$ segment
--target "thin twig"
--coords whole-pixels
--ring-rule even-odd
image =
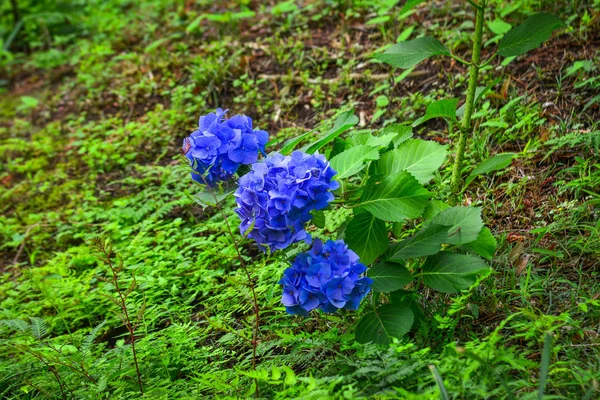
[[[334,84],[344,79],[360,80],[365,79],[372,81],[378,81],[392,79],[393,75],[389,73],[387,74],[374,74],[372,75],[356,73],[352,73],[345,76],[341,75],[331,79],[311,78],[304,78],[300,76],[294,76],[282,74],[262,74],[258,75],[258,79],[275,80],[290,81],[294,83],[323,84]],[[421,77],[429,74],[429,71],[413,71],[407,75],[407,78]]]

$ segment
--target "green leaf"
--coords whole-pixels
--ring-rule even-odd
[[[406,13],[416,6],[417,5],[425,1],[426,0],[407,0],[400,12],[400,15],[402,15]]]
[[[369,132],[364,132],[353,136],[349,139],[353,145],[358,146],[362,145],[366,145],[384,149],[388,147],[391,142],[397,137],[397,133],[389,132],[389,133],[376,136]]]
[[[47,324],[44,319],[37,317],[30,317],[31,324],[30,325],[30,329],[32,333],[35,338],[40,339],[47,334],[49,329]]]
[[[365,26],[370,26],[380,24],[382,24],[389,21],[390,20],[390,16],[388,15],[383,15],[368,20],[368,21],[365,22]]]
[[[315,152],[327,144],[359,122],[358,116],[355,116],[353,110],[349,110],[339,115],[335,122],[333,127],[324,137],[313,144],[309,147],[306,152],[310,154]]]
[[[444,118],[448,119],[452,121],[456,121],[458,99],[453,98],[451,99],[444,99],[432,102],[427,108],[425,115],[414,122],[411,126],[415,127],[431,119],[436,118]]]
[[[392,342],[392,338],[400,338],[410,331],[414,320],[414,315],[408,306],[401,304],[388,304],[380,307],[363,317],[358,324],[355,332],[357,341],[361,343],[366,343],[371,342],[383,345],[388,345]]]
[[[285,142],[283,147],[281,148],[280,152],[282,155],[286,155],[290,154],[299,143],[300,143],[311,134],[317,130],[318,129],[313,129],[298,136],[290,139]],[[267,146],[269,146],[269,143],[267,143]]]
[[[345,179],[361,171],[365,166],[365,161],[377,160],[379,156],[378,148],[370,146],[364,145],[362,146],[356,146],[337,155],[330,160],[331,166],[337,172],[336,179]]]
[[[496,19],[487,23],[488,27],[493,33],[497,35],[501,35],[504,34],[510,30],[512,26],[508,23],[499,18],[496,18]]]
[[[484,227],[479,234],[476,240],[472,242],[462,245],[461,247],[468,252],[477,254],[489,260],[493,258],[496,249],[497,243],[489,228]]]
[[[489,270],[484,260],[476,256],[459,254],[448,252],[440,252],[439,254],[429,257],[422,267],[422,277],[425,284],[435,290],[445,293],[454,293],[469,288],[476,280],[476,275]]]
[[[376,185],[372,183],[367,187],[363,195],[359,204],[361,206],[378,218],[388,221],[400,221],[406,218],[415,218],[419,216],[423,210],[431,193],[425,189],[411,174],[405,171],[401,172],[387,176],[381,183]]]
[[[465,182],[465,187],[471,183],[478,175],[486,174],[490,172],[500,170],[505,168],[510,165],[515,155],[514,153],[502,153],[484,161],[477,166],[471,173],[467,178]]]
[[[398,68],[408,69],[414,66],[420,62],[430,57],[438,55],[450,55],[449,50],[438,40],[432,37],[423,37],[412,40],[401,42],[394,45],[389,48],[383,53],[375,55],[375,58],[386,63]]]
[[[549,14],[541,13],[529,17],[520,25],[513,28],[507,32],[500,42],[498,48],[498,54],[507,57],[522,55],[528,51],[538,47],[545,41],[550,38],[553,31],[565,25],[558,17]]]
[[[361,262],[367,265],[371,263],[378,257],[386,251],[388,245],[387,230],[384,222],[376,218],[371,214],[366,211],[355,216],[347,225],[345,231],[345,241],[351,249],[359,255]]]
[[[217,188],[212,189],[200,191],[194,198],[195,201],[204,208],[211,207],[215,207],[219,203],[235,192],[236,188],[223,188],[221,189]]]
[[[20,99],[22,104],[27,108],[36,108],[39,104],[40,103],[38,99],[34,97],[28,96],[21,96]]]
[[[186,28],[186,33],[190,33],[196,30],[202,21],[206,18],[206,14],[201,14],[192,21]]]
[[[447,241],[448,235],[448,231],[451,226],[432,224],[420,230],[417,234],[410,238],[404,240],[391,246],[389,251],[391,260],[400,260],[428,256],[438,253],[441,249],[441,245]]]
[[[432,199],[426,207],[422,215],[425,220],[430,222],[432,219],[442,211],[450,207],[449,205],[440,200]]]
[[[338,137],[334,139],[334,140],[330,151],[328,157],[331,161],[332,158],[346,150],[348,147],[348,143],[343,139],[339,137]]]
[[[322,229],[325,228],[326,219],[325,216],[324,212],[321,210],[314,210],[310,212],[313,217],[312,216],[311,222],[317,227]]]
[[[400,264],[388,262],[381,262],[368,269],[367,276],[372,279],[373,279],[372,290],[376,292],[381,292],[388,293],[400,289],[410,283],[413,279],[410,273],[403,264]]]
[[[407,125],[395,124],[385,127],[382,131],[382,135],[394,134],[396,135],[393,140],[394,146],[395,148],[402,144],[413,136],[412,127]]]
[[[448,237],[445,243],[452,244],[465,244],[476,240],[484,225],[481,216],[481,207],[471,207],[455,206],[447,209],[439,213],[432,221],[435,224],[451,226],[448,232]]]
[[[436,170],[438,170],[445,160],[447,153],[446,147],[434,141],[425,141],[418,139],[410,139],[402,144],[395,150],[385,153],[377,163],[377,171],[385,176],[397,173],[401,171],[408,171],[421,183],[427,183],[432,179]]]
[[[277,16],[299,10],[298,6],[295,4],[295,0],[289,0],[283,2],[276,5],[271,8],[271,14]]]

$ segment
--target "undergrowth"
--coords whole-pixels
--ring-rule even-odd
[[[384,348],[355,342],[356,313],[316,314],[303,318],[286,315],[277,283],[295,252],[264,256],[249,240],[229,234],[222,215],[229,215],[236,227],[233,198],[223,202],[224,212],[199,205],[178,146],[195,127],[196,117],[222,105],[248,115],[278,143],[315,127],[345,106],[354,106],[361,127],[380,127],[416,119],[435,99],[464,93],[466,69],[453,62],[434,59],[403,75],[371,59],[371,55],[389,43],[435,31],[455,50],[468,51],[467,39],[473,30],[460,1],[441,1],[402,16],[396,1],[359,0],[180,2],[84,1],[73,10],[50,2],[19,2],[27,22],[0,59],[0,378],[0,398],[119,399],[144,398],[249,398],[258,390],[262,398],[377,398],[436,399],[446,392],[450,398],[598,398],[600,391],[600,306],[598,273],[600,252],[600,140],[597,86],[598,2],[494,1],[484,36],[490,47],[502,22],[513,25],[535,11],[556,13],[568,26],[540,49],[528,55],[481,69],[483,83],[492,85],[473,118],[477,130],[466,160],[468,169],[494,154],[511,151],[518,155],[507,169],[474,179],[463,195],[463,202],[483,206],[485,221],[498,241],[491,274],[475,289],[451,296],[423,290],[429,313],[409,336]],[[432,120],[418,127],[417,136],[447,144],[458,140],[445,124]],[[116,279],[89,242],[103,236],[123,263]],[[254,317],[252,291],[236,251],[236,241],[253,281],[260,311],[256,369],[252,368]],[[313,236],[329,237],[349,219],[348,210],[340,209]],[[0,5],[0,36],[4,41],[13,29],[9,1]],[[448,185],[452,167],[446,164],[435,178],[437,185]],[[401,230],[407,237],[418,227],[406,223]]]

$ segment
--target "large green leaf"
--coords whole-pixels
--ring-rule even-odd
[[[352,144],[357,146],[364,145],[376,147],[382,149],[387,148],[391,142],[397,138],[398,134],[393,132],[390,132],[375,136],[372,132],[363,132],[352,136],[349,140]]]
[[[334,170],[337,171],[336,179],[345,179],[361,171],[365,166],[365,161],[377,160],[379,157],[379,153],[377,147],[363,145],[353,147],[337,155],[330,160],[331,165]]]
[[[493,258],[496,249],[497,243],[489,228],[484,227],[479,234],[476,240],[472,242],[462,245],[461,247],[468,252],[477,254],[489,260]]]
[[[405,218],[415,218],[420,215],[427,203],[430,194],[409,172],[403,171],[387,176],[379,185],[371,182],[364,192],[359,204],[361,206],[378,218],[388,221],[401,221]]]
[[[520,25],[513,28],[507,32],[500,42],[498,48],[498,53],[504,57],[519,56],[541,45],[541,43],[549,39],[554,30],[565,25],[560,19],[555,16],[549,14],[541,13],[529,17]]]
[[[385,135],[392,133],[396,134],[393,140],[394,147],[397,147],[413,136],[412,127],[408,125],[395,124],[387,126],[383,129],[382,134]]]
[[[397,173],[404,170],[409,172],[421,183],[426,183],[432,179],[435,171],[444,163],[447,153],[446,147],[434,141],[425,141],[418,139],[411,139],[406,141],[395,150],[385,153],[377,163],[377,171],[385,176]]]
[[[389,48],[383,53],[375,55],[375,58],[386,63],[398,68],[408,69],[414,66],[420,62],[430,57],[438,55],[450,55],[449,50],[438,40],[432,37],[422,37],[413,40],[401,42],[394,45]]]
[[[425,115],[414,122],[412,126],[415,127],[431,119],[436,118],[444,118],[448,119],[452,121],[456,121],[458,100],[459,99],[454,98],[450,99],[444,99],[436,101],[428,105]]]
[[[366,343],[371,342],[383,345],[388,345],[392,342],[392,338],[400,338],[410,331],[414,320],[414,315],[408,306],[403,304],[388,304],[380,307],[364,316],[359,322],[355,332],[357,341],[361,343]]]
[[[332,129],[326,133],[324,137],[308,147],[309,148],[305,151],[310,154],[315,152],[327,144],[359,122],[359,118],[354,115],[353,109],[340,114],[336,120]]]
[[[439,254],[429,257],[422,267],[422,274],[423,282],[432,289],[445,293],[454,293],[468,288],[475,282],[477,274],[485,272],[488,268],[484,260],[474,255],[467,255],[448,252],[440,252]]]
[[[405,286],[413,280],[413,278],[410,273],[403,264],[387,262],[380,262],[369,268],[367,274],[369,278],[373,279],[372,290],[378,292],[392,292]]]
[[[357,253],[364,264],[370,264],[378,257],[385,252],[388,246],[387,230],[384,222],[376,218],[371,214],[366,211],[355,216],[347,225],[345,231],[345,241],[351,249]]]
[[[441,211],[437,216],[433,218],[432,223],[435,224],[450,226],[448,233],[448,237],[445,243],[452,244],[465,244],[476,240],[484,225],[481,216],[481,207],[472,207],[456,206]]]
[[[465,186],[469,185],[478,175],[486,174],[490,172],[500,170],[505,168],[510,165],[515,155],[514,153],[503,153],[495,156],[484,161],[477,166],[471,173],[467,178],[465,182]]]
[[[432,224],[422,229],[414,236],[404,240],[391,246],[389,252],[391,260],[400,260],[428,256],[438,253],[441,249],[441,245],[447,241],[449,226],[434,224]]]

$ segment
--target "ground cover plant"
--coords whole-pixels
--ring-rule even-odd
[[[135,2],[126,1],[30,2],[24,0],[0,4],[0,128],[2,163],[0,174],[0,310],[0,393],[7,398],[592,398],[599,396],[599,249],[600,136],[597,85],[600,4],[596,1],[313,1]]]

